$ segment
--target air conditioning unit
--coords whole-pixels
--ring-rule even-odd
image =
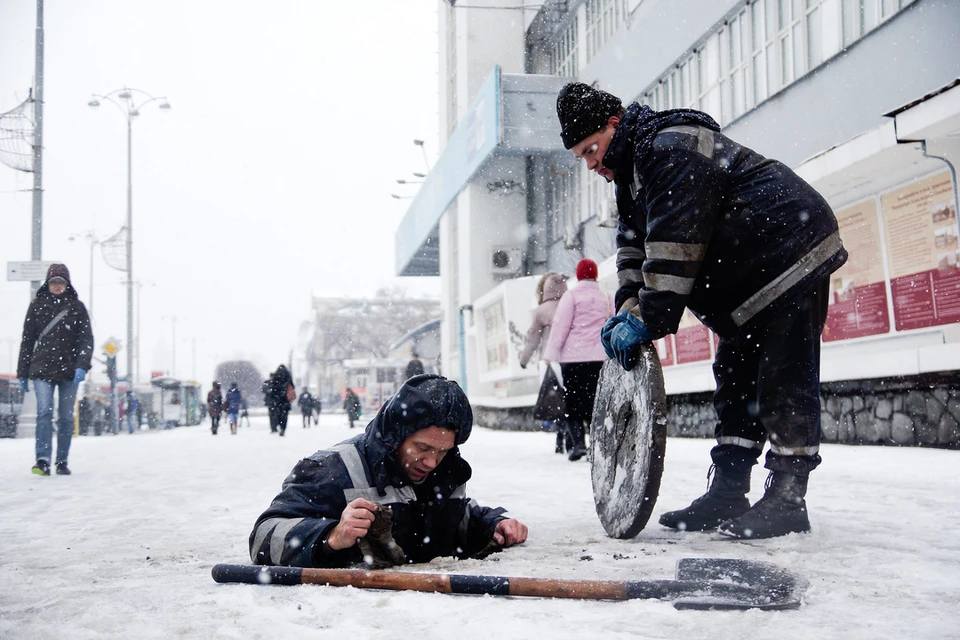
[[[522,269],[522,251],[519,247],[499,246],[493,246],[491,250],[489,263],[492,275],[514,275],[520,273]]]
[[[608,228],[616,228],[618,224],[618,210],[615,197],[607,197],[601,199],[600,205],[600,209],[597,215],[597,222],[598,226]]]

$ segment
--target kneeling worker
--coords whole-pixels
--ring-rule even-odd
[[[363,562],[376,567],[427,561],[439,556],[471,557],[525,542],[528,528],[517,520],[504,517],[505,509],[479,506],[465,494],[465,484],[472,474],[469,464],[460,457],[459,447],[470,436],[473,414],[467,398],[457,383],[435,375],[420,375],[406,381],[361,434],[300,461],[283,483],[283,488],[256,523],[249,540],[251,558],[256,564],[307,567],[337,567]]]

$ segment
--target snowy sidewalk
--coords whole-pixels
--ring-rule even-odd
[[[595,602],[368,591],[314,586],[280,587],[214,584],[209,573],[214,563],[249,563],[247,537],[257,516],[266,508],[297,459],[352,435],[343,415],[324,415],[319,426],[304,430],[293,412],[285,439],[271,434],[262,416],[233,436],[225,426],[215,438],[205,425],[129,435],[74,438],[70,459],[74,476],[44,478],[31,475],[33,439],[0,440],[0,638],[25,640],[100,638],[402,638],[572,638],[769,639],[892,638],[960,638],[960,452],[903,448],[825,446],[808,495],[813,533],[750,543],[723,540],[712,534],[671,532],[655,523],[661,512],[685,505],[704,490],[710,441],[670,439],[660,497],[650,525],[633,541],[607,539],[594,511],[588,462],[572,463],[553,453],[553,434],[476,430],[461,451],[475,471],[467,492],[482,504],[504,506],[531,528],[528,543],[480,561],[441,559],[408,570],[551,578],[628,580],[670,578],[681,557],[729,557],[770,561],[802,574],[811,584],[803,608],[782,612],[678,612],[669,603],[655,601]],[[751,501],[761,496],[765,471],[755,469]]]

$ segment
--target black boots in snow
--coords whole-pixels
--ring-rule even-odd
[[[811,531],[804,497],[807,489],[808,476],[800,476],[777,472],[771,472],[767,479],[765,494],[752,508],[741,516],[732,518],[719,526],[718,533],[729,537],[741,539],[764,539],[782,536],[792,533],[802,533]]]
[[[683,531],[707,531],[715,529],[723,522],[742,515],[751,508],[746,496],[750,487],[750,467],[744,472],[729,470],[713,465],[707,475],[714,473],[713,480],[709,485],[707,492],[685,509],[664,513],[659,519],[659,523],[667,527]]]

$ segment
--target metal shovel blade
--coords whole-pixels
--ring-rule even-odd
[[[798,608],[809,583],[801,577],[773,564],[759,561],[735,559],[705,558],[685,558],[678,561],[675,585],[684,585],[684,593],[673,603],[676,609],[731,609],[735,610],[752,609],[777,610]],[[700,592],[695,585],[700,585]]]

